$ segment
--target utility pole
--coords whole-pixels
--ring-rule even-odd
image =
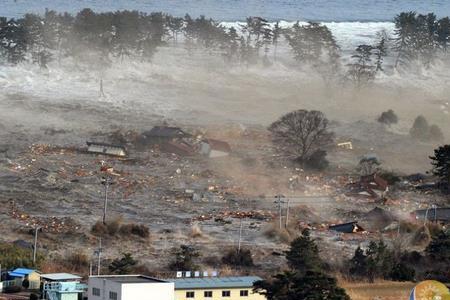
[[[282,203],[285,203],[280,199],[285,196],[278,194],[280,195],[276,195],[275,198],[278,199],[274,202],[277,203],[279,215],[279,227],[281,230],[282,226]]]
[[[243,219],[241,216],[240,221],[239,237],[238,244],[238,254],[240,253],[241,247],[242,230],[243,228]]]
[[[99,238],[99,248],[93,253],[97,255],[97,275],[100,276],[101,266],[101,261],[102,245],[101,238]]]
[[[37,250],[37,246],[38,232],[39,228],[36,224],[35,229],[34,240],[33,257],[33,265],[36,265]]]
[[[286,216],[285,225],[286,229],[288,228],[289,218],[289,199],[288,197],[286,204],[287,202],[286,212]]]
[[[103,216],[102,220],[103,224],[106,224],[107,206],[108,202],[108,192],[109,186],[113,184],[113,182],[111,182],[111,180],[109,176],[107,176],[102,178],[102,184],[103,184],[105,188],[104,203]]]

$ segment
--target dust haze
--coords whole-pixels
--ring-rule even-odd
[[[444,64],[436,63],[430,69],[404,73],[379,74],[374,83],[358,89],[353,86],[338,81],[326,82],[313,69],[297,68],[287,52],[270,66],[256,65],[248,67],[224,63],[222,58],[201,49],[188,52],[183,46],[166,45],[157,52],[151,63],[127,58],[115,61],[107,68],[67,59],[60,62],[52,62],[46,70],[25,62],[15,66],[2,66],[0,76],[1,93],[0,114],[3,134],[21,132],[32,142],[46,142],[45,129],[63,130],[71,134],[51,136],[64,144],[84,143],[90,133],[118,129],[143,131],[163,122],[170,124],[206,127],[237,126],[243,128],[250,126],[266,127],[283,114],[296,109],[321,110],[332,121],[338,140],[350,139],[361,144],[361,151],[375,152],[393,169],[404,172],[423,172],[429,169],[428,157],[435,145],[414,142],[407,135],[414,119],[419,115],[425,116],[430,123],[440,125],[445,136],[449,136],[448,99],[448,72]],[[377,124],[376,119],[381,112],[392,108],[399,117],[399,123],[389,128]],[[103,85],[104,95],[100,94],[100,78]]]

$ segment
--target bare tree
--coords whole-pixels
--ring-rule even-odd
[[[285,115],[270,125],[269,130],[272,134],[273,142],[277,148],[278,148],[289,158],[302,162],[309,158],[312,153],[330,144],[333,140],[334,133],[328,131],[328,120],[322,112],[318,111],[296,110]]]

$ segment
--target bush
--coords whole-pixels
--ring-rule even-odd
[[[444,138],[444,136],[441,129],[436,125],[431,125],[429,129],[429,138],[433,141],[442,141]]]
[[[407,265],[401,262],[396,264],[395,264],[391,271],[390,276],[391,280],[396,281],[413,281],[415,276],[415,270]]]
[[[121,222],[118,218],[106,223],[107,230],[109,235],[113,236],[117,234],[118,233],[121,226]]]
[[[326,159],[327,153],[326,151],[322,150],[317,150],[310,156],[304,161],[304,167],[308,169],[317,170],[323,170],[327,168],[329,164],[328,160]]]
[[[428,138],[429,130],[429,126],[427,121],[424,117],[420,115],[415,120],[411,129],[410,130],[410,135],[414,138],[421,140],[427,140]]]
[[[68,269],[78,271],[85,271],[89,266],[89,258],[86,254],[81,251],[77,252],[74,252],[67,257],[64,261],[64,264]]]
[[[8,269],[18,267],[34,268],[31,252],[31,249],[25,249],[21,248],[9,243],[0,243],[0,263],[4,269]],[[39,267],[44,260],[43,256],[38,251],[36,267]]]
[[[132,223],[121,225],[121,220],[117,219],[107,223],[106,225],[99,221],[94,224],[91,229],[91,233],[98,236],[116,236],[118,233],[125,236],[130,234],[144,238],[148,238],[150,235],[149,229],[146,225]]]
[[[198,250],[191,246],[187,245],[181,245],[180,248],[176,248],[172,249],[173,260],[169,263],[169,269],[174,271],[183,270],[188,270],[193,271],[198,270],[199,267],[194,263],[200,256]]]
[[[98,221],[92,226],[91,231],[92,234],[99,236],[104,236],[108,234],[108,231],[107,226],[100,221]]]
[[[31,293],[29,299],[30,300],[39,300],[39,296],[37,294]]]
[[[233,249],[227,252],[223,257],[221,261],[225,264],[232,266],[249,267],[254,266],[253,260],[252,258],[251,251],[247,249],[241,249],[239,252],[237,249]]]
[[[393,185],[401,181],[400,177],[396,174],[394,172],[388,171],[383,171],[379,174],[380,176],[380,177],[387,181],[389,185]]]
[[[389,111],[383,112],[377,120],[379,122],[388,125],[394,124],[398,123],[398,118],[394,111],[391,108]]]
[[[423,116],[418,116],[415,120],[413,126],[410,130],[410,135],[414,138],[423,141],[442,141],[444,138],[442,131],[437,125],[433,125],[429,126],[428,122],[426,120]]]
[[[130,223],[132,224],[126,224],[121,226],[120,229],[120,234],[124,235],[128,235],[130,234],[144,238],[148,238],[150,235],[148,227],[144,225],[140,224],[136,224]]]
[[[130,253],[123,253],[123,255],[119,260],[119,258],[112,261],[108,268],[111,273],[121,275],[131,274],[132,273],[134,268],[138,263],[132,256]]]

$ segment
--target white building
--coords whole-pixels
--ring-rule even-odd
[[[172,300],[175,298],[174,293],[174,283],[161,280],[141,275],[108,275],[104,276],[93,276],[89,277],[88,286],[88,300],[146,300],[150,299],[161,300]]]

